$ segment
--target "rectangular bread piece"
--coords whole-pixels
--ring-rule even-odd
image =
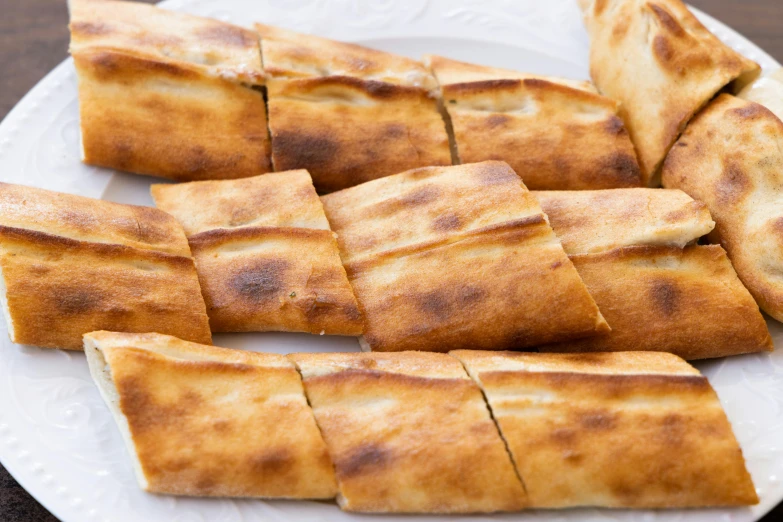
[[[706,378],[675,355],[645,352],[580,354],[548,354],[501,352],[457,351],[450,353],[462,361],[472,378],[481,386],[527,490],[531,508],[561,508],[583,506],[622,508],[670,508],[751,505],[759,502],[740,449],[718,399]]]
[[[661,351],[674,353],[686,359],[708,358],[772,350],[772,341],[765,322],[750,294],[741,283],[725,252],[719,245],[695,245],[698,239],[712,230],[714,225],[706,206],[678,190],[644,189],[640,188],[596,191],[548,191],[535,193],[570,258],[613,331],[593,337],[538,347],[543,351],[563,352],[640,351]]]
[[[518,510],[526,505],[525,493],[478,387],[471,381],[458,361],[444,354],[409,352],[391,354],[333,353],[288,355],[302,372],[306,393],[333,460],[339,488],[338,503],[347,511],[383,513],[464,513]]]
[[[206,181],[169,185],[153,185],[151,191],[158,207],[174,215],[183,225],[188,234],[213,331],[225,332],[244,331],[295,331],[341,335],[360,335],[363,330],[362,316],[339,255],[338,246],[308,172],[297,170],[237,180]]]
[[[512,169],[500,161],[457,166],[423,168],[388,177],[322,197],[326,214],[338,237],[341,255],[366,321],[363,348],[379,351],[446,351],[459,347],[491,350],[521,348],[608,332],[608,327],[535,200]]]
[[[328,499],[336,495],[336,483],[330,458],[305,397],[300,376],[293,364],[282,355],[231,350],[201,345],[158,334],[125,334],[101,331],[85,335],[85,349],[91,373],[113,415],[124,438],[141,488],[154,493],[195,496]]]
[[[694,119],[673,148],[663,167],[663,183],[667,187],[680,189],[707,205],[717,225],[709,239],[725,248],[740,278],[764,311],[779,321],[783,321],[783,203],[781,196],[783,188],[783,123],[772,111],[760,104],[723,94],[717,98]]]
[[[681,0],[578,0],[584,14],[585,25],[590,38],[590,67],[592,79],[601,93],[620,102],[620,112],[639,156],[643,185],[660,186],[660,167],[670,149],[691,118],[724,87],[740,88],[759,75],[760,66],[731,49],[704,27]]]
[[[11,340],[16,343],[76,350],[82,349],[82,334],[102,328],[133,332],[157,331],[204,343],[211,343],[211,334],[194,263],[183,231],[174,218],[157,209],[118,204],[18,185],[0,184],[0,265],[2,284],[2,301]]]
[[[428,56],[427,61],[440,84],[444,107],[452,127],[459,163],[469,163],[487,160],[507,161],[531,190],[581,190],[641,186],[641,176],[633,145],[622,121],[618,116],[619,104],[615,101],[599,95],[590,83],[531,75],[518,72],[465,63],[438,56]]]
[[[260,88],[264,81],[258,36],[252,31],[215,20],[165,10],[138,2],[73,0],[71,4],[71,49],[79,79],[79,97],[84,161],[89,164],[180,180],[239,178],[271,171],[270,152],[265,105]]]

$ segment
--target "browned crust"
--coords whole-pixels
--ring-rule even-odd
[[[240,358],[234,350],[215,349],[160,335],[135,337],[131,335],[98,332],[88,335],[102,352],[118,395],[118,406],[127,421],[133,446],[150,492],[192,496],[286,498],[333,498],[336,492],[332,463],[306,400],[298,371],[284,356],[273,354],[247,354]]]
[[[264,101],[261,92],[220,78],[203,75],[187,64],[161,62],[119,52],[102,50],[81,50],[73,53],[79,79],[79,94],[84,162],[94,165],[184,181],[192,180],[247,177],[271,171],[270,150]]]
[[[542,351],[567,352],[593,352],[638,350],[663,351],[676,354],[686,359],[710,358],[773,350],[772,340],[758,307],[740,281],[722,248],[716,245],[698,246],[685,247],[643,246],[620,248],[602,253],[570,256],[585,284],[612,328],[611,332],[587,339],[540,347]]]
[[[211,325],[212,331],[298,331],[316,334],[347,335],[360,335],[363,330],[362,315],[340,260],[337,244],[331,231],[310,229],[263,227],[244,227],[237,229],[218,229],[200,233],[190,238]]]
[[[304,168],[309,170],[318,193],[330,192],[409,169],[429,165],[449,165],[451,161],[447,134],[435,100],[425,90],[346,77],[331,77],[296,80],[272,80],[268,86],[269,125],[271,133],[273,162],[277,171]]]
[[[211,335],[192,258],[118,245],[84,242],[35,231],[0,226],[0,263],[5,284],[8,309],[13,325],[13,342],[38,346],[82,350],[82,334],[95,330],[106,329],[135,332],[157,331],[204,343],[211,343]]]
[[[557,508],[595,505],[618,508],[657,508],[748,505],[759,503],[739,447],[717,397],[706,379],[698,374],[675,374],[659,368],[650,373],[639,367],[631,373],[586,373],[577,366],[570,369],[564,359],[557,362],[558,370],[545,371],[536,359],[550,357],[544,354],[497,354],[464,351],[452,353],[463,361],[472,377],[480,383],[525,483],[532,507]],[[524,361],[533,367],[509,371],[504,367],[520,365]],[[618,363],[626,356],[637,358],[638,354],[613,354]]]
[[[341,354],[340,361],[331,366],[332,354],[294,354],[290,356],[297,364],[303,375],[306,392],[334,462],[340,493],[337,499],[343,509],[350,511],[385,513],[463,513],[517,510],[525,506],[525,493],[477,386],[467,377],[459,362],[445,355],[409,353],[394,354],[400,365],[372,364],[374,358],[385,354]],[[406,366],[416,368],[409,374]]]
[[[783,319],[783,287],[779,275],[783,267],[783,219],[779,204],[781,182],[779,165],[783,159],[783,122],[762,105],[725,95],[720,96],[695,118],[673,148],[663,168],[663,182],[667,187],[679,188],[707,205],[717,225],[710,239],[721,244],[726,250],[740,278],[764,311],[779,320]]]

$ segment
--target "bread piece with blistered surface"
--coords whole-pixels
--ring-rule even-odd
[[[783,270],[783,201],[780,196],[783,191],[783,122],[769,110],[761,105],[728,95],[721,95],[693,120],[668,157],[663,169],[663,182],[666,187],[678,188],[707,205],[717,226],[709,238],[724,247],[740,278],[763,310],[778,320],[783,320],[783,282],[780,275]]]
[[[336,495],[336,483],[330,458],[305,397],[301,379],[294,365],[282,355],[232,350],[201,345],[158,334],[124,334],[102,331],[85,335],[85,349],[91,373],[113,415],[125,440],[141,487],[148,492],[191,496],[329,499]]]
[[[272,142],[272,154],[275,170],[308,169],[319,193],[331,192],[413,168],[434,165],[451,165],[451,157],[446,129],[437,107],[437,102],[425,89],[345,76],[332,76],[288,80],[271,78],[268,83],[269,124]]]
[[[452,126],[459,162],[466,163],[488,160],[506,160],[531,190],[580,190],[641,186],[641,176],[633,145],[618,112],[618,103],[597,93],[589,83],[524,74],[519,72],[464,63],[437,56],[429,56],[427,61],[440,83],[445,108]]]
[[[590,506],[621,508],[660,508],[751,505],[759,502],[740,449],[718,399],[706,378],[675,355],[652,353],[541,354],[532,353],[456,351],[450,354],[462,361],[472,378],[481,386],[527,490],[531,508],[555,508]]]
[[[153,185],[151,191],[157,205],[180,220],[188,233],[213,331],[295,331],[341,335],[360,335],[363,330],[362,316],[340,259],[338,246],[308,172],[300,170],[263,175],[239,180],[208,181],[169,185]]]
[[[458,361],[444,354],[407,352],[393,354],[333,353],[289,355],[302,373],[307,396],[334,463],[339,489],[338,502],[343,509],[350,511],[382,513],[468,513],[518,510],[526,506],[525,493],[478,387],[468,377]]]
[[[183,230],[172,217],[157,209],[118,204],[18,185],[0,184],[0,260],[2,301],[11,340],[16,343],[77,350],[82,348],[81,335],[102,328],[134,332],[157,331],[204,343],[211,343],[211,334],[194,264]]]
[[[366,320],[364,348],[380,351],[410,350],[445,351],[459,347],[482,349],[508,349],[589,336],[609,329],[550,227],[540,207],[511,168],[499,161],[456,166],[423,168],[388,177],[322,197],[326,214],[338,236],[341,256]]]
[[[165,10],[135,2],[75,0],[71,4],[71,52],[78,73],[83,159],[88,164],[180,180],[239,178],[271,171],[266,109],[260,87],[264,81],[258,36],[252,31],[215,20]]]
[[[668,152],[693,115],[729,83],[734,88],[740,88],[759,75],[760,67],[724,44],[704,27],[681,0],[578,0],[584,13],[585,23],[590,39],[590,68],[592,78],[601,93],[620,102],[620,114],[626,125],[639,157],[643,184],[653,186],[660,185],[660,167]]]

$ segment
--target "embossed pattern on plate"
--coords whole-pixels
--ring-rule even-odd
[[[82,354],[16,346],[8,341],[5,321],[0,317],[0,460],[22,485],[64,522],[123,521],[209,522],[298,521],[379,519],[343,514],[334,504],[315,502],[186,499],[147,495],[138,489],[121,437],[91,380]],[[415,56],[430,52],[486,64],[578,78],[587,78],[587,41],[574,0],[409,0],[168,0],[164,6],[245,25],[257,20]],[[615,511],[591,509],[467,517],[471,520],[612,521],[755,521],[783,498],[783,351],[771,354],[751,355],[697,364],[717,390],[737,434],[761,498],[761,505],[748,509],[680,511]],[[0,124],[0,180],[137,204],[151,204],[148,189],[151,179],[94,168],[80,164],[76,78],[70,59],[44,78]],[[359,350],[355,339],[290,334],[216,335],[215,344],[237,348],[278,352]],[[778,66],[774,60],[741,36],[703,13],[697,13],[710,29],[731,46],[770,69]],[[776,344],[783,347],[783,325],[770,322]],[[387,520],[443,520],[447,517],[383,517]]]

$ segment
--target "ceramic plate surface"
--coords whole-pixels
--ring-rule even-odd
[[[334,503],[242,500],[206,500],[155,496],[139,490],[121,436],[91,380],[83,354],[14,345],[8,339],[4,318],[0,322],[0,461],[28,491],[64,522],[228,522],[333,520],[440,521],[448,517],[364,517],[342,513]],[[418,0],[168,0],[162,6],[245,25],[258,21],[366,45],[414,57],[434,53],[477,63],[578,79],[588,79],[588,41],[574,0]],[[593,509],[528,512],[508,515],[465,517],[461,520],[590,521],[756,521],[783,498],[783,350],[770,354],[742,356],[698,364],[717,391],[737,435],[762,502],[751,509],[672,511],[618,511]],[[79,158],[80,144],[75,70],[69,59],[54,70],[25,97],[0,125],[0,180],[123,202],[152,205],[148,190],[152,179],[81,165]],[[355,339],[291,334],[216,334],[214,341],[218,346],[284,353],[306,351],[359,351]],[[699,12],[700,19],[725,42],[768,69],[780,67],[770,56],[724,25]],[[783,325],[769,322],[776,345],[783,348]]]

